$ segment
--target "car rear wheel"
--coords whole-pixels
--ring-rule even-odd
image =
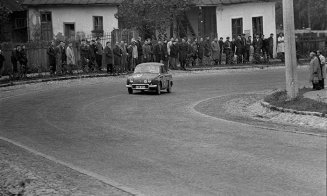
[[[132,88],[128,88],[128,92],[129,94],[133,94],[133,89]]]
[[[172,89],[171,82],[169,80],[167,88],[167,93],[171,93]]]
[[[157,95],[160,95],[161,93],[161,86],[162,85],[158,84],[156,92]]]

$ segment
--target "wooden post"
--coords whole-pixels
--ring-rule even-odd
[[[297,69],[296,48],[295,40],[294,21],[294,17],[293,0],[283,0],[283,21],[284,25],[285,43],[285,57],[286,79],[286,88],[287,94],[289,99],[295,99],[298,95],[298,88]]]

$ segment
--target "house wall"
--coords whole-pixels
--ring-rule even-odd
[[[33,39],[33,26],[37,26],[40,22],[40,11],[50,11],[52,14],[52,23],[53,35],[60,33],[64,34],[64,23],[75,23],[75,32],[83,32],[87,35],[90,34],[93,29],[93,16],[103,16],[103,27],[104,32],[110,32],[113,30],[118,28],[118,21],[114,16],[117,12],[117,7],[107,6],[71,7],[67,7],[60,6],[56,7],[34,8],[29,8],[29,27],[30,27],[29,31],[30,39]]]
[[[235,18],[243,18],[243,31],[249,30],[251,36],[253,35],[252,22],[252,17],[258,17],[263,16],[263,33],[267,39],[272,32],[276,36],[275,7],[275,2],[262,2],[260,3],[248,3],[244,4],[226,5],[221,7],[217,7],[216,11],[217,13],[217,32],[219,37],[224,37],[224,40],[227,36],[231,37],[232,33],[232,27],[231,20]],[[274,57],[276,57],[276,39],[274,45]]]

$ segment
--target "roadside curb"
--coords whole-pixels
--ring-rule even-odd
[[[28,81],[24,81],[12,82],[4,84],[0,84],[0,88],[5,87],[20,85],[29,84],[41,83],[45,82],[58,81],[70,80],[79,79],[88,78],[107,77],[114,76],[110,74],[95,74],[93,75],[80,75],[76,76],[58,77],[54,78],[38,79]],[[126,74],[122,74],[120,75],[124,75]]]
[[[264,101],[260,101],[261,106],[262,106],[271,110],[276,111],[282,112],[285,113],[289,113],[303,115],[315,116],[320,117],[327,118],[326,114],[318,112],[301,111],[290,109],[279,107],[273,105],[269,103]]]

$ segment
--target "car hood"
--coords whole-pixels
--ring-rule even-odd
[[[147,73],[135,73],[129,77],[129,79],[138,80],[150,80],[154,79],[159,76],[159,74]]]

